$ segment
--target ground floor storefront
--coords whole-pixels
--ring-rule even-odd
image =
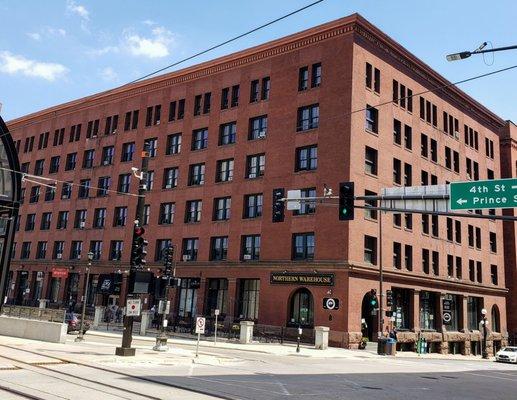
[[[310,340],[315,326],[330,327],[330,346],[357,348],[364,338],[376,341],[379,330],[384,334],[393,329],[397,331],[398,347],[403,350],[415,350],[418,341],[425,338],[429,352],[464,354],[480,354],[483,337],[482,310],[486,310],[488,340],[487,347],[490,354],[507,343],[506,323],[505,291],[497,288],[449,281],[388,271],[384,275],[382,304],[384,309],[382,327],[379,328],[379,312],[371,303],[372,289],[380,302],[379,275],[377,269],[327,264],[298,265],[286,267],[266,264],[191,266],[187,264],[177,267],[178,285],[169,290],[170,310],[168,317],[170,326],[187,331],[192,328],[196,316],[205,316],[212,322],[218,309],[218,323],[228,330],[242,320],[254,321],[257,333],[273,336],[288,334],[301,329]],[[43,301],[47,307],[79,308],[82,302],[85,282],[85,265],[76,265],[72,268],[52,265],[13,265],[9,278],[8,303],[38,306]],[[87,306],[124,306],[128,271],[108,265],[92,266],[87,299]],[[143,309],[151,309],[160,298],[159,284],[156,291],[142,297]]]

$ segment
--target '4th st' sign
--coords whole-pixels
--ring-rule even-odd
[[[498,180],[492,180],[450,183],[450,210],[471,209],[484,209],[507,208],[512,208],[517,207],[517,179],[502,179]]]

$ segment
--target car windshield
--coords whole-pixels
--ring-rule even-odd
[[[507,352],[517,352],[517,347],[507,347],[502,350],[502,351]]]

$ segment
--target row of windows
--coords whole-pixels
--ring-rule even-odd
[[[398,242],[393,242],[393,267],[397,269],[404,268],[409,271],[413,271],[413,247],[410,245],[403,245]],[[424,248],[421,253],[422,265],[422,272],[427,275],[432,274],[435,276],[440,276],[440,256],[438,251],[433,251]],[[377,238],[372,236],[364,235],[364,261],[377,266]],[[454,277],[461,280],[463,276],[462,257],[447,254],[447,274],[450,278]],[[482,263],[479,261],[469,260],[469,280],[473,282],[482,283]],[[497,286],[498,282],[498,270],[497,265],[490,265],[491,283]]]
[[[314,233],[297,233],[292,235],[292,260],[312,260],[314,256]],[[260,253],[261,239],[260,235],[243,235],[241,239],[241,250],[240,259],[243,261],[260,260]],[[229,241],[227,236],[210,237],[210,250],[209,261],[222,261],[227,260]],[[186,262],[198,260],[199,238],[183,238],[182,243],[181,260]],[[121,260],[124,244],[122,240],[112,240],[110,243],[109,260]],[[172,245],[171,239],[158,239],[156,242],[154,260],[159,261],[163,260],[165,250]],[[73,260],[80,259],[83,254],[83,241],[71,241],[69,259]],[[101,259],[103,248],[103,241],[91,240],[88,248],[94,255],[93,260]],[[65,241],[55,241],[52,250],[52,259],[64,259]],[[47,259],[48,241],[38,241],[36,248],[36,259]],[[30,259],[32,242],[23,242],[21,248],[20,259]],[[16,254],[16,242],[12,250],[13,259]]]
[[[244,196],[242,218],[254,218],[261,217],[263,213],[263,193],[256,193],[254,194],[248,194]],[[215,221],[229,220],[231,216],[231,196],[214,198],[212,209],[212,219]],[[187,200],[185,208],[184,223],[200,222],[202,213],[202,200]],[[158,224],[173,224],[176,211],[176,204],[173,202],[161,203],[159,207]],[[107,208],[95,208],[93,217],[92,228],[104,228],[106,224],[107,214]],[[127,222],[127,207],[114,207],[113,226],[125,226]],[[74,222],[73,227],[81,229],[86,227],[87,215],[87,209],[80,209],[75,211]],[[57,216],[56,229],[67,229],[70,211],[59,211]],[[52,221],[52,212],[44,212],[41,217],[40,230],[47,230],[51,229]],[[315,205],[310,203],[304,203],[300,210],[295,210],[292,215],[306,215],[315,213]],[[27,214],[25,222],[25,231],[31,231],[35,229],[36,225],[36,214]],[[316,194],[316,188],[301,189],[303,197],[314,197]],[[150,212],[150,206],[146,205],[143,221],[144,225],[149,224]],[[18,215],[14,229],[19,230],[22,216]]]
[[[322,72],[321,63],[314,63],[311,68],[309,77],[309,65],[299,68],[298,91],[309,89],[309,81],[311,87],[315,88],[321,86]],[[271,84],[270,76],[250,81],[250,90],[249,103],[268,100],[270,96]],[[240,91],[240,84],[221,89],[221,110],[237,107],[239,103]],[[211,92],[194,96],[193,115],[209,114],[211,107]],[[168,122],[184,119],[185,114],[185,98],[169,102]],[[162,115],[162,105],[147,106],[145,118],[145,127],[160,125]],[[139,110],[125,112],[124,125],[124,131],[137,129],[139,120]],[[104,127],[104,135],[116,134],[120,115],[107,116]],[[100,125],[100,120],[96,119],[87,122],[86,138],[94,138],[99,135]],[[69,142],[80,141],[82,124],[77,124],[70,127]],[[64,140],[65,128],[55,129],[53,140],[53,146],[63,145]],[[45,132],[39,135],[38,150],[47,148],[49,140],[50,132]],[[25,138],[23,153],[33,152],[35,136]],[[21,140],[15,142],[18,153],[20,150]]]
[[[295,157],[295,172],[317,170],[317,145],[296,148]],[[265,172],[265,153],[246,156],[245,179],[254,179],[263,176]],[[233,180],[234,172],[234,159],[217,160],[216,167],[215,182],[227,182]],[[205,163],[190,164],[187,186],[205,185]],[[172,189],[178,185],[179,167],[164,168],[162,184],[162,189]],[[111,176],[98,177],[96,192],[97,197],[107,196],[112,187],[112,180]],[[130,193],[131,174],[119,174],[116,192],[125,193]],[[91,179],[80,179],[78,187],[78,198],[83,199],[90,197]],[[63,182],[60,199],[71,199],[73,182]],[[41,191],[41,187],[37,185],[31,187],[29,203],[38,203]],[[153,190],[155,171],[147,171],[145,178],[147,190]],[[45,201],[52,201],[55,197],[55,188],[48,186],[45,193]],[[22,188],[21,202],[24,201],[26,188]]]

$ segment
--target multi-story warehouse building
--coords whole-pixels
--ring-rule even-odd
[[[272,223],[272,199],[274,189],[301,189],[304,196],[322,195],[324,184],[336,193],[341,181],[354,181],[356,194],[380,193],[381,188],[501,178],[499,133],[506,123],[455,86],[434,90],[449,82],[357,14],[274,41],[165,75],[67,103],[11,121],[8,125],[17,144],[23,171],[57,181],[56,191],[33,178],[25,179],[25,198],[18,223],[10,299],[20,302],[41,298],[67,304],[70,299],[80,301],[88,250],[94,252],[92,289],[101,285],[100,274],[127,269],[138,185],[130,169],[141,165],[139,154],[146,140],[151,152],[144,223],[149,244],[148,267],[160,269],[162,250],[172,243],[176,246],[177,275],[183,279],[176,290],[172,314],[175,320],[187,320],[197,314],[211,315],[218,308],[226,321],[249,319],[268,326],[329,326],[331,344],[356,348],[363,334],[374,337],[378,328],[368,301],[370,289],[377,289],[381,254],[384,272],[384,288],[393,291],[392,319],[404,346],[413,346],[419,334],[426,336],[434,351],[479,351],[481,309],[487,309],[491,328],[490,344],[500,345],[506,334],[506,295],[503,250],[503,225],[500,221],[421,215],[380,214],[372,210],[356,210],[354,221],[339,221],[337,207],[305,203],[299,211],[286,211],[283,222]],[[452,320],[446,326],[442,320],[443,299],[452,308]],[[338,298],[339,309],[323,309],[323,298]],[[379,237],[379,219],[383,217],[382,237]]]

